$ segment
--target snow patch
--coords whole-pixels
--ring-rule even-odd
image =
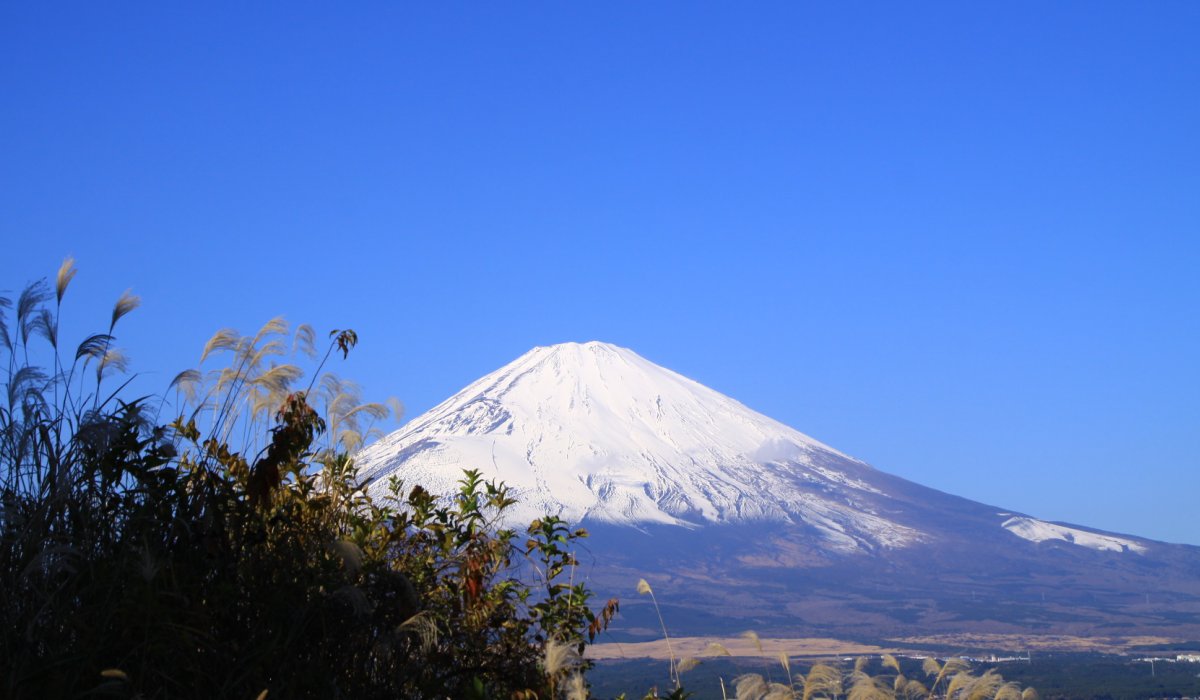
[[[1055,524],[1027,517],[1015,516],[1002,523],[1002,527],[1021,538],[1034,542],[1041,542],[1049,540],[1061,540],[1080,546],[1101,551],[1127,552],[1131,551],[1140,554],[1146,552],[1146,547],[1135,541],[1111,535],[1106,535]]]

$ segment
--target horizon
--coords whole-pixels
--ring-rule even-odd
[[[14,294],[73,255],[80,271],[64,301],[64,337],[75,341],[105,321],[118,294],[130,287],[144,302],[117,330],[143,392],[162,392],[176,372],[194,366],[205,341],[221,327],[251,332],[273,317],[359,332],[360,346],[330,368],[363,385],[367,399],[400,398],[413,418],[530,349],[569,338],[604,338],[886,472],[938,490],[1051,521],[1199,546],[1192,495],[1200,484],[1200,331],[1192,320],[1200,302],[1199,122],[1199,5],[1067,2],[1059,5],[806,7],[774,2],[751,8],[664,3],[650,7],[318,7],[213,5],[202,8],[9,5],[0,11],[0,227],[10,251],[0,262],[0,293]]]

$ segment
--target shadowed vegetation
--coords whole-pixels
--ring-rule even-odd
[[[356,385],[321,371],[332,353],[348,354],[358,340],[352,331],[334,331],[322,357],[313,330],[274,319],[252,336],[221,330],[204,346],[200,363],[224,358],[222,367],[180,373],[162,399],[125,397],[127,360],[116,344],[116,326],[139,302],[127,293],[116,302],[108,329],[66,350],[58,336],[58,312],[76,269],[68,259],[52,287],[42,281],[26,288],[15,301],[0,297],[0,349],[5,367],[0,426],[0,695],[10,698],[105,696],[158,698],[271,697],[539,698],[587,696],[582,649],[616,614],[615,600],[592,613],[588,589],[570,579],[575,562],[570,548],[585,534],[552,517],[534,522],[524,534],[497,525],[497,517],[514,502],[506,487],[466,471],[459,492],[442,497],[394,481],[373,497],[365,491],[350,456],[391,412],[386,405],[362,402]],[[304,358],[318,365],[305,383]]]

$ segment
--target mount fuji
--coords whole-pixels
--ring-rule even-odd
[[[376,491],[393,475],[436,493],[451,493],[467,467],[510,485],[520,502],[509,516],[512,525],[553,513],[592,532],[584,559],[593,589],[629,598],[632,583],[647,577],[673,612],[674,628],[708,633],[753,625],[762,632],[878,635],[923,632],[1022,632],[1088,634],[1156,634],[1200,640],[1200,549],[1036,518],[945,494],[885,473],[624,348],[592,341],[539,347],[476,382],[356,455],[361,473]]]

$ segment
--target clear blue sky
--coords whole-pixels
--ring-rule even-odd
[[[0,288],[14,291],[74,254],[80,270],[66,306],[80,332],[102,327],[115,296],[129,286],[145,300],[119,334],[145,381],[157,388],[195,360],[206,337],[223,325],[250,331],[272,316],[358,330],[362,345],[340,369],[377,398],[397,395],[414,415],[537,344],[596,339],[621,344],[878,467],[936,488],[1042,517],[1179,542],[1200,543],[1200,41],[1200,2],[746,3],[6,3],[0,9]]]

